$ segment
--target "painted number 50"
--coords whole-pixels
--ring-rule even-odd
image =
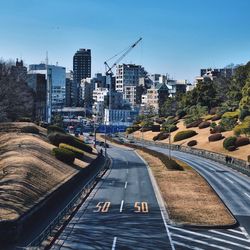
[[[135,207],[135,212],[138,213],[148,213],[148,206],[147,202],[135,202],[134,209]]]

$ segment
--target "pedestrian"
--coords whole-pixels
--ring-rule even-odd
[[[227,164],[229,159],[227,155],[225,158],[226,164]]]
[[[103,149],[101,147],[100,154],[103,155]]]
[[[228,162],[231,163],[232,161],[232,157],[228,157]]]

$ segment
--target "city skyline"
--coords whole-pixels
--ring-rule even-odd
[[[0,39],[1,57],[7,59],[23,58],[25,64],[39,63],[45,60],[47,50],[49,54],[49,63],[64,66],[71,71],[73,64],[73,56],[76,50],[83,48],[92,49],[92,75],[97,72],[104,72],[104,61],[130,45],[141,36],[144,40],[122,61],[125,63],[142,64],[149,73],[167,73],[175,79],[187,79],[192,82],[201,68],[214,67],[221,68],[231,63],[239,64],[248,62],[248,51],[250,34],[246,31],[249,25],[248,12],[250,2],[245,0],[238,1],[236,5],[234,1],[210,1],[209,5],[196,0],[172,2],[168,1],[156,1],[152,3],[140,1],[135,2],[129,1],[116,3],[112,1],[86,0],[82,1],[76,0],[70,3],[66,1],[46,1],[40,2],[36,0],[30,1],[26,0],[20,1],[13,1],[3,2],[0,11],[0,27],[4,36]],[[59,12],[54,12],[56,7]]]

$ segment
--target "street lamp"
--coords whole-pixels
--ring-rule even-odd
[[[169,159],[171,159],[171,134],[170,125],[169,128]]]

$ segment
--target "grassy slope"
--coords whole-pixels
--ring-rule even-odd
[[[10,124],[0,124],[0,209],[0,219],[3,220],[17,219],[21,215],[42,199],[57,187],[77,173],[82,168],[88,165],[89,162],[96,157],[96,155],[88,156],[86,162],[75,160],[75,166],[70,166],[56,159],[51,154],[51,150],[54,146],[49,143],[46,138],[46,130],[39,127],[40,135],[26,134],[20,133],[21,126],[32,125],[27,123],[12,123]]]
[[[223,146],[223,140],[218,141],[214,142],[210,142],[208,141],[208,137],[210,134],[209,128],[200,129],[197,127],[189,129],[194,130],[199,134],[191,138],[176,142],[172,143],[175,144],[180,144],[186,146],[188,141],[193,140],[197,140],[198,144],[194,147],[223,154],[231,155],[232,156],[243,160],[247,160],[247,157],[250,153],[250,144],[245,146],[239,147],[236,151],[230,152],[224,149]],[[159,133],[160,132],[155,132],[147,131],[149,132],[144,132],[143,138],[148,140],[152,140],[153,137]],[[186,128],[184,125],[182,119],[177,125],[179,129],[171,134],[172,138],[174,138],[174,135],[178,132],[182,130],[186,130]],[[226,137],[231,136],[233,135],[233,131],[228,131],[221,134]],[[137,131],[134,134],[135,137],[137,137],[141,138],[141,132]],[[166,139],[160,142],[168,143],[169,141],[170,140]]]

